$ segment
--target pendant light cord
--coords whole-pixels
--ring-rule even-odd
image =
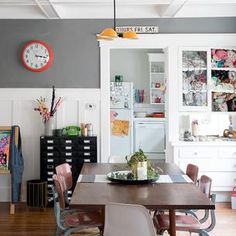
[[[116,31],[116,0],[113,1],[114,13],[114,31]]]

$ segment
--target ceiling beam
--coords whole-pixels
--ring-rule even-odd
[[[37,5],[43,13],[44,13],[47,18],[52,19],[59,19],[61,18],[59,14],[58,13],[50,0],[34,0]]]
[[[163,17],[175,17],[176,15],[183,7],[187,2],[189,0],[173,0],[169,5],[165,6],[160,6],[160,16]]]

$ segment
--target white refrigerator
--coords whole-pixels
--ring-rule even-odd
[[[116,156],[124,159],[126,155],[132,154],[133,150],[133,83],[129,82],[111,82],[110,87],[110,120],[111,124],[110,141],[110,156]]]

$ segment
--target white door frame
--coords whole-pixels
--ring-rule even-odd
[[[154,35],[142,35],[141,39],[134,40],[117,39],[113,41],[100,41],[99,45],[100,47],[100,76],[101,80],[100,84],[101,86],[101,150],[101,163],[107,162],[108,158],[110,154],[110,50],[113,49],[167,49],[167,45],[165,40],[157,40],[156,42]],[[168,83],[168,75],[167,77],[167,85]],[[168,49],[166,52],[168,53]],[[167,65],[169,64],[167,61]]]

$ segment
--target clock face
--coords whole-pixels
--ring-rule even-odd
[[[53,58],[53,54],[52,50],[49,45],[41,41],[31,41],[24,46],[22,52],[22,61],[24,66],[29,70],[35,72],[40,72],[44,71],[50,67],[52,63]]]

